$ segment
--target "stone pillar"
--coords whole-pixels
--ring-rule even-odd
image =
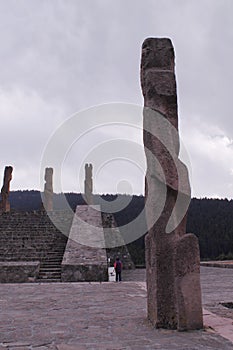
[[[9,212],[10,210],[9,196],[10,188],[10,182],[12,179],[12,175],[13,167],[11,166],[6,166],[4,171],[4,175],[3,184],[1,191],[1,197],[0,208],[1,212]]]
[[[44,181],[45,179],[44,192],[44,207],[46,211],[53,211],[53,168],[46,168],[45,170],[45,174]]]
[[[146,238],[146,254],[148,309],[148,318],[155,327],[184,330],[199,329],[203,327],[200,280],[200,268],[199,247],[197,237],[192,234],[186,234],[186,214],[191,197],[187,168],[179,159],[179,143],[176,83],[174,69],[174,51],[170,39],[164,38],[159,39],[149,38],[144,41],[142,48],[141,71],[141,83],[144,100],[143,122],[144,126],[144,144],[147,161],[147,168],[145,190],[148,231]],[[159,216],[155,220],[155,215],[161,205]]]
[[[93,188],[92,171],[93,167],[92,164],[85,164],[85,179],[84,183],[85,199],[86,203],[89,205],[93,204],[93,192],[92,194]]]

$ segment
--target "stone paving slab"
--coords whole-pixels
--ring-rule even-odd
[[[215,314],[214,314],[207,310],[204,310],[203,317],[204,315],[204,324],[208,327],[216,332],[225,338],[229,340],[233,343],[233,330],[232,319],[224,317],[220,317]]]
[[[158,330],[151,327],[146,320],[146,298],[145,283],[132,281],[126,282],[120,283],[54,283],[32,284],[0,284],[0,350],[30,350],[34,349],[43,350],[124,350],[150,350],[157,349],[170,350],[233,349],[233,344],[215,333],[207,330],[187,332],[181,332],[166,330]],[[226,284],[228,293],[232,284],[232,278],[226,274],[222,275],[213,268],[203,268],[202,273],[204,302],[206,307],[217,303]],[[211,286],[207,286],[213,281],[214,274],[217,282],[216,289],[212,283],[212,291],[215,295],[211,297]],[[232,294],[226,294],[222,299],[229,298]],[[141,280],[143,275],[141,270],[141,275]]]
[[[202,294],[203,304],[205,308],[217,315],[221,317],[225,317],[229,318],[233,320],[233,309],[229,309],[223,306],[221,303],[226,302],[233,302],[233,269],[213,267],[201,267],[201,276]]]

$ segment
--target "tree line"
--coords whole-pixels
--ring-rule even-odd
[[[188,212],[187,223],[187,232],[196,234],[199,241],[201,260],[233,259],[233,200],[223,199],[209,199],[205,198],[201,199],[192,198]],[[114,202],[116,198],[123,209],[113,214],[123,236],[127,238],[128,234],[132,238],[131,225],[126,225],[136,218],[141,215],[140,222],[136,224],[142,226],[138,228],[142,232],[146,232],[145,228],[146,224],[144,212],[144,196],[137,196],[105,194],[107,195],[94,195],[94,203],[98,204],[103,200],[108,203],[108,209],[112,205],[114,211]],[[27,211],[38,210],[42,208],[41,196],[39,191],[12,191],[10,194],[10,201],[12,210],[18,210]],[[145,262],[145,254],[144,235],[135,241],[128,244],[128,248],[134,261],[138,265],[143,265]],[[69,204],[73,210],[79,205],[85,204],[84,199],[80,193],[66,193],[65,196]],[[62,205],[61,194],[54,194],[54,209],[62,209]]]

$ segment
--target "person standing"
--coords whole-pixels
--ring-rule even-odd
[[[116,282],[119,282],[117,281],[121,282],[122,279],[121,278],[122,267],[123,267],[122,263],[119,258],[120,257],[117,257],[114,263],[114,266],[116,274]]]

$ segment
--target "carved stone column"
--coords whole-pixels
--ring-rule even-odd
[[[148,233],[146,237],[146,257],[148,304],[148,318],[155,327],[184,330],[199,329],[203,327],[200,281],[200,270],[199,249],[197,237],[192,234],[186,234],[186,214],[190,200],[190,188],[187,168],[179,159],[179,143],[176,83],[174,69],[174,50],[170,39],[147,38],[142,45],[141,74],[141,83],[144,100],[144,144],[147,161],[146,188],[146,212],[148,228]],[[154,216],[159,211],[158,219]]]
[[[9,196],[10,190],[10,182],[12,179],[13,166],[6,166],[4,171],[4,175],[3,184],[1,191],[1,197],[0,208],[1,212],[9,212],[10,210]]]
[[[85,179],[84,183],[85,199],[86,203],[89,205],[93,204],[93,188],[92,171],[93,167],[92,164],[85,164]]]
[[[46,211],[53,211],[53,168],[46,168],[45,170],[45,174],[44,181],[45,179],[44,192],[44,207]]]

